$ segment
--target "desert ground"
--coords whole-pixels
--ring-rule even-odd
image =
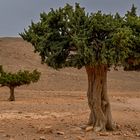
[[[39,55],[33,52],[33,47],[28,43],[19,38],[7,38],[0,38],[0,65],[4,65],[3,66],[5,70],[15,72],[20,69],[24,70],[25,69],[29,70],[38,69],[41,73],[41,77],[38,83],[33,84],[26,86],[19,87],[15,90],[16,102],[10,102],[7,100],[9,96],[9,89],[5,87],[0,88],[0,140],[140,140],[140,73],[132,71],[130,72],[125,72],[122,70],[116,71],[112,70],[108,72],[108,92],[110,100],[113,120],[114,125],[116,126],[114,131],[98,133],[94,132],[91,127],[86,126],[88,119],[89,111],[86,94],[87,88],[87,76],[84,68],[79,70],[72,68],[67,68],[59,70],[55,70],[50,68],[46,65],[42,65],[40,59]]]

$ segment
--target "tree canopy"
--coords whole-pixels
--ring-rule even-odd
[[[38,81],[40,77],[40,72],[39,72],[36,70],[35,70],[32,72],[26,71],[28,70],[22,71],[20,70],[16,73],[6,72],[4,71],[2,66],[0,66],[0,85],[3,86],[11,87],[15,87],[23,85],[29,85],[32,81],[33,83]]]
[[[109,14],[105,14],[100,11],[93,13],[86,13],[85,9],[76,2],[75,7],[68,4],[67,3],[65,7],[57,9],[58,10],[51,9],[51,11],[47,13],[44,12],[40,14],[40,21],[36,23],[32,22],[28,29],[25,29],[23,33],[20,34],[23,39],[31,43],[34,47],[36,53],[37,51],[40,55],[43,63],[46,63],[50,66],[56,69],[70,66],[80,68],[88,65],[92,66],[99,65],[116,66],[122,66],[126,67],[128,65],[140,65],[140,46],[139,48],[140,40],[140,17],[136,13],[136,9],[133,5],[130,11],[128,11],[126,15],[122,17],[117,12],[115,15]]]

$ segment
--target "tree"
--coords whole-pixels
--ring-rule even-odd
[[[100,11],[90,14],[86,13],[84,8],[77,3],[76,2],[75,7],[68,4],[63,8],[60,8],[56,10],[52,9],[50,12],[46,13],[45,12],[40,14],[40,21],[37,23],[32,22],[28,29],[20,34],[23,39],[29,42],[34,46],[35,52],[38,52],[41,57],[42,62],[45,63],[54,68],[57,69],[65,67],[73,67],[80,68],[85,67],[87,73],[88,79],[88,92],[87,90],[88,103],[90,110],[89,122],[88,123],[93,125],[95,131],[100,131],[108,129],[113,130],[111,111],[109,99],[107,93],[107,71],[110,67],[125,66],[126,63],[131,53],[138,53],[132,50],[138,46],[134,40],[135,36],[140,37],[139,33],[138,35],[134,34],[133,30],[126,19],[126,17],[122,17],[117,13],[114,15],[108,14],[104,14]]]
[[[13,73],[7,72],[4,71],[2,66],[0,64],[0,86],[2,87],[4,86],[9,87],[10,91],[10,94],[9,101],[15,101],[14,89],[19,86],[24,85],[28,85],[32,82],[33,83],[38,81],[40,77],[40,75],[41,73],[36,70],[35,69],[32,73],[26,70],[24,71],[19,70],[17,73]]]

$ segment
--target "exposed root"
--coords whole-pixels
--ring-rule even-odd
[[[15,101],[15,99],[9,98],[8,101]]]

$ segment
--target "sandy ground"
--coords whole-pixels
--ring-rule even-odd
[[[7,71],[16,71],[20,69],[25,69],[32,70],[37,68],[42,74],[41,78],[39,82],[28,86],[24,86],[20,87],[15,90],[16,100],[15,102],[11,102],[7,101],[9,94],[9,89],[5,87],[1,88],[0,89],[0,140],[60,140],[140,140],[140,73],[136,72],[112,71],[108,72],[108,93],[110,98],[112,110],[113,122],[117,127],[113,132],[97,133],[91,130],[87,132],[84,127],[87,122],[89,114],[89,110],[87,102],[86,94],[87,86],[87,79],[86,74],[84,68],[80,70],[69,68],[64,69],[57,71],[40,64],[40,59],[38,55],[33,53],[31,45],[17,38],[0,38],[0,64],[2,64]]]

